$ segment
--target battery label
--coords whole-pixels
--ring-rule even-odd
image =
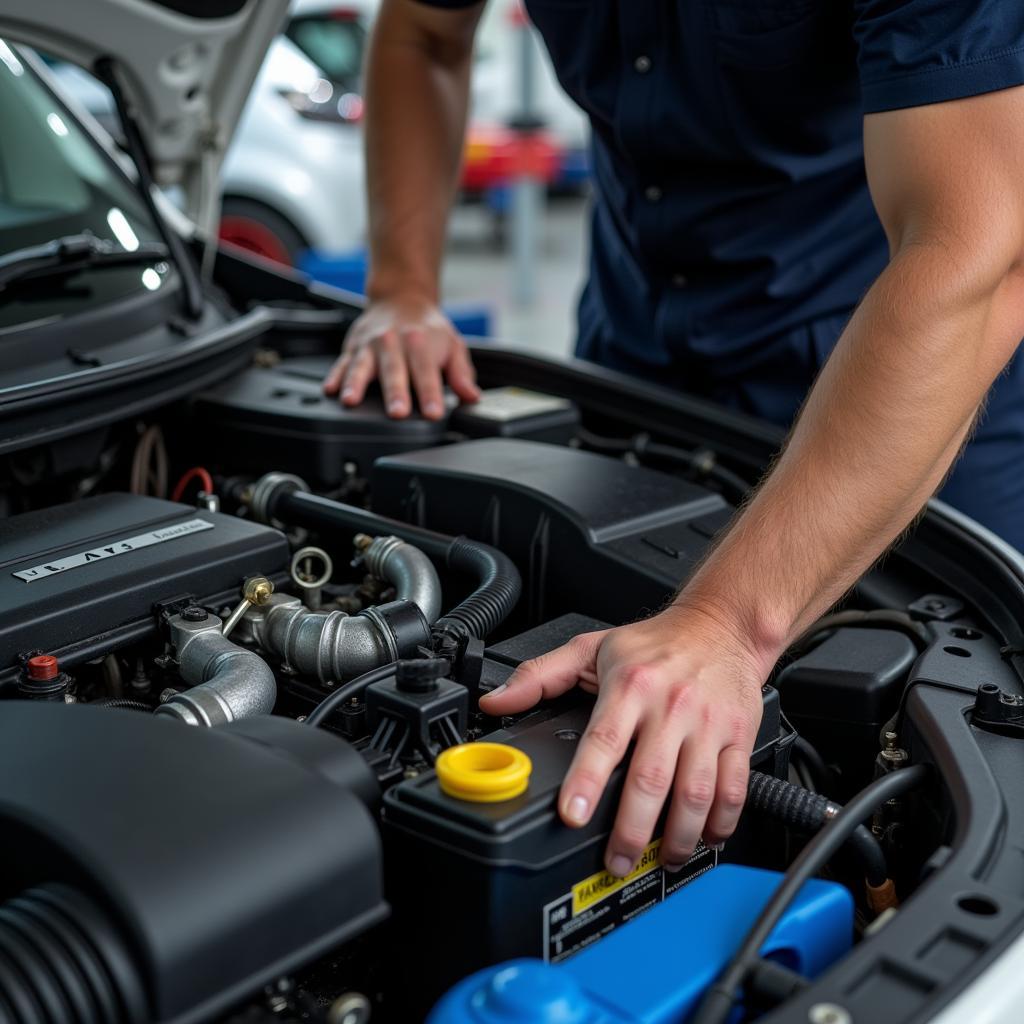
[[[688,882],[717,864],[717,852],[701,842],[682,870],[674,874],[665,872],[657,860],[662,840],[658,839],[647,846],[633,871],[623,879],[602,871],[577,882],[567,893],[543,907],[543,956],[546,961],[556,963],[569,957],[633,918],[656,905]]]

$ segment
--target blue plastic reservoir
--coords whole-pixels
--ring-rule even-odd
[[[722,865],[701,875],[666,901],[563,963],[552,965],[526,958],[482,970],[460,982],[443,997],[428,1017],[427,1024],[679,1024],[691,1012],[712,980],[718,975],[782,879],[781,874],[737,865]],[[761,951],[811,979],[849,950],[853,932],[853,901],[846,888],[834,883],[814,879],[805,884]]]

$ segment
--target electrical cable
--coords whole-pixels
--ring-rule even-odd
[[[202,466],[196,466],[187,470],[180,478],[175,486],[171,495],[171,501],[180,502],[186,488],[194,479],[198,479],[204,492],[209,495],[214,493],[214,485],[211,474]]]
[[[609,454],[632,454],[641,460],[659,460],[681,466],[694,473],[697,477],[712,480],[719,484],[728,499],[735,504],[741,503],[751,489],[751,484],[740,476],[720,464],[715,453],[707,448],[692,451],[673,445],[653,441],[648,433],[640,433],[628,439],[602,437],[581,427],[576,429],[576,437],[584,447]]]
[[[825,761],[820,753],[805,737],[797,735],[794,740],[792,751],[808,770],[816,790],[826,795],[835,790],[836,781],[835,774]]]
[[[920,650],[924,650],[932,641],[932,637],[923,623],[911,617],[908,613],[892,609],[857,610],[851,609],[825,615],[812,625],[792,644],[787,653],[792,657],[797,656],[805,651],[823,632],[844,627],[866,627],[881,626],[896,629],[908,636]]]
[[[306,725],[319,726],[336,710],[349,701],[362,695],[369,685],[394,676],[397,662],[392,662],[369,671],[345,683],[319,703],[305,719]]]
[[[724,1024],[731,1013],[738,993],[758,960],[761,948],[805,882],[815,875],[873,812],[877,807],[917,787],[931,776],[931,769],[923,764],[894,771],[876,780],[862,790],[819,832],[811,839],[787,870],[782,881],[730,961],[706,992],[690,1024]]]

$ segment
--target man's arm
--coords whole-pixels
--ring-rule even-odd
[[[358,405],[372,379],[380,377],[389,414],[403,417],[411,411],[410,382],[425,416],[436,419],[443,415],[441,370],[459,396],[471,401],[478,397],[467,348],[438,308],[439,276],[447,217],[458,180],[467,111],[473,39],[483,2],[467,7],[437,7],[412,0],[384,0],[372,33],[367,63],[365,128],[370,245],[367,310],[350,330],[342,354],[324,382],[327,393],[339,393],[344,404]]]
[[[563,787],[559,809],[569,824],[588,820],[610,774],[635,736],[636,746],[606,859],[610,871],[622,875],[635,862],[672,790],[662,855],[667,865],[682,865],[701,834],[711,843],[731,835],[745,797],[750,754],[760,713],[760,686],[784,649],[849,589],[904,529],[940,484],[967,436],[988,388],[1011,358],[1024,330],[1024,87],[952,102],[870,115],[865,120],[866,158],[874,202],[890,239],[893,259],[858,308],[812,391],[780,459],[746,509],[668,609],[646,622],[584,637],[521,668],[504,689],[481,702],[488,714],[508,714],[572,687],[578,679],[599,694],[592,718]]]

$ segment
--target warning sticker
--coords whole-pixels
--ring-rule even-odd
[[[543,907],[543,956],[548,962],[555,963],[565,959],[611,932],[614,928],[656,905],[691,880],[717,864],[717,853],[700,842],[693,855],[682,870],[674,874],[665,872],[657,860],[661,842],[659,838],[646,848],[632,872],[623,879],[602,871],[577,882],[568,893]]]

